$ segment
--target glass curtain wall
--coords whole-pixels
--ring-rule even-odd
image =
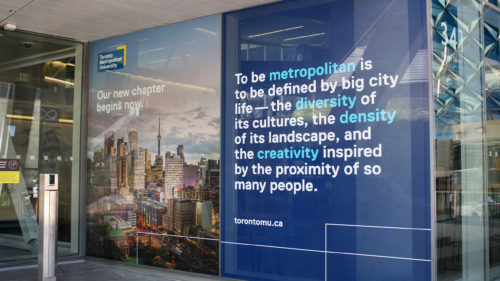
[[[434,97],[436,117],[436,162],[437,214],[438,280],[500,280],[500,100],[500,10],[498,1],[436,1],[432,4]]]
[[[485,66],[486,120],[486,128],[488,175],[487,198],[488,214],[489,261],[490,271],[490,280],[500,280],[500,154],[500,50],[500,9],[497,1],[492,1],[495,6],[487,4],[484,8],[484,27],[485,55],[484,62]]]
[[[82,54],[82,44],[17,32],[0,31],[0,159],[18,159],[20,175],[13,181],[0,178],[0,267],[4,262],[17,261],[36,258],[37,254],[39,210],[38,212],[39,178],[40,173],[55,173],[59,174],[58,255],[78,254],[79,248],[79,171],[81,84]]]

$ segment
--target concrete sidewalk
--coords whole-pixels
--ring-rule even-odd
[[[99,280],[110,281],[154,281],[158,280],[171,281],[195,281],[232,280],[230,279],[220,278],[186,272],[170,270],[162,268],[138,265],[89,257],[84,260],[66,262],[57,266],[56,273],[57,281],[77,281],[90,280],[95,281]],[[37,281],[37,268],[33,266],[13,269],[0,269],[0,280],[5,281]]]

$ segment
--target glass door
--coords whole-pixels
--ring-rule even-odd
[[[58,240],[58,255],[78,254],[79,240],[79,169],[81,85],[82,45],[76,43],[17,32],[1,31],[0,36],[0,161],[19,163],[19,175],[13,179],[1,175],[2,171],[0,166],[0,262],[25,260],[37,257],[38,239],[38,191],[40,173],[59,173]]]

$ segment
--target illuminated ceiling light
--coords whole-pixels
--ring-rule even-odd
[[[15,115],[10,114],[6,114],[7,119],[8,118],[15,119],[30,120],[34,120],[34,117],[32,116]]]
[[[50,77],[46,76],[43,78],[50,81],[67,85],[74,86],[74,83],[72,82],[67,81],[63,80]]]
[[[282,40],[284,41],[288,41],[300,39],[314,37],[318,36],[325,35],[325,32],[321,32],[323,33],[319,33],[307,35],[296,37],[289,38]]]
[[[159,47],[161,48],[151,49],[146,50],[142,51],[139,51],[138,54],[145,54],[153,52],[163,51],[166,48],[162,47]]]
[[[63,123],[68,123],[73,124],[73,120],[69,119],[58,119],[58,122]]]
[[[277,30],[269,32],[258,34],[253,35],[249,35],[248,38],[252,38],[264,36],[277,33],[283,32],[291,30],[299,29],[305,27],[303,26],[297,26],[293,27]]]
[[[187,84],[176,82],[159,79],[137,75],[115,71],[111,71],[107,70],[106,72],[111,74],[120,75],[128,77],[135,79],[139,79],[145,81],[151,81],[157,83],[162,83],[168,85],[182,87],[197,90],[213,93],[217,92],[216,91],[215,89],[208,88],[191,84]]]
[[[149,61],[149,64],[153,64],[157,63],[164,62],[171,60],[175,60],[182,59],[182,57],[181,56],[177,56],[175,57],[174,57],[163,59]],[[188,57],[192,56],[189,54],[184,55],[187,57]]]
[[[49,61],[49,63],[57,65],[62,67],[65,66],[70,66],[75,67],[75,64],[63,62],[61,61]]]
[[[195,30],[205,33],[212,35],[217,35],[217,33],[203,28],[198,27],[196,28],[195,29]]]
[[[159,60],[149,61],[149,64],[153,64],[157,63],[164,62],[168,61],[170,59],[161,59]]]
[[[3,26],[5,30],[10,31],[15,31],[17,28],[16,24],[12,23],[5,23],[7,24],[3,24],[5,25]]]

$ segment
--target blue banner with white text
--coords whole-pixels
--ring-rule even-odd
[[[226,277],[256,280],[431,280],[431,196],[429,75],[426,1],[395,0],[369,1],[294,1],[226,14],[223,91],[223,127],[221,225],[221,275]]]

